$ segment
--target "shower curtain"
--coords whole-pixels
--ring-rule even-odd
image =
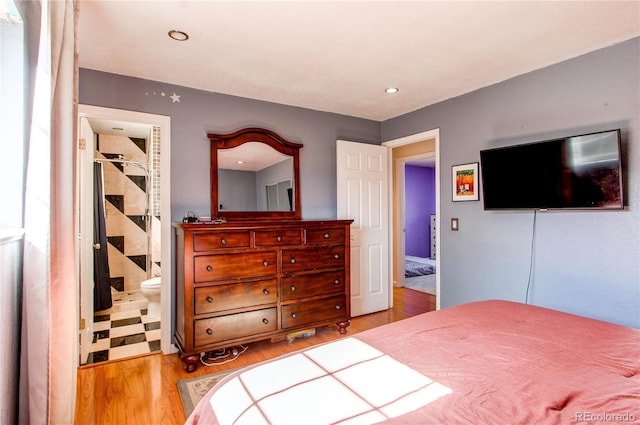
[[[94,163],[94,243],[100,247],[94,250],[94,311],[99,311],[112,307],[111,290],[106,231],[104,202],[103,183],[103,172],[101,163]]]

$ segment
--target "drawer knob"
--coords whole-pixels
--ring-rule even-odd
[[[336,260],[340,258],[339,254],[334,254],[334,259],[336,259]]]
[[[290,288],[292,292],[296,291],[296,288],[293,284]]]
[[[209,295],[206,299],[207,302],[209,303],[213,303],[213,298],[210,296]]]
[[[330,236],[330,234],[328,233],[326,233],[323,235],[325,239],[328,239]]]
[[[297,316],[296,313],[291,313],[291,317],[294,318],[298,317]]]
[[[212,335],[213,334],[213,330],[211,328],[207,328],[206,331],[206,332],[208,335]]]
[[[208,265],[206,268],[207,271],[210,272],[214,269],[213,268],[211,265]]]
[[[295,258],[291,258],[290,262],[293,264],[297,263],[296,262],[296,259]]]
[[[266,318],[263,318],[262,322],[265,324],[268,324],[269,322],[270,321]]]
[[[264,290],[262,291],[264,295],[268,295],[269,294],[269,290],[265,288],[266,289],[262,289]]]
[[[277,239],[278,242],[281,242],[282,240],[282,238],[279,234],[276,239]]]
[[[266,268],[267,267],[269,263],[267,263],[269,262],[265,260],[264,262],[263,260],[263,264]]]
[[[227,243],[226,239],[224,237],[222,240],[221,238],[221,243],[222,245],[226,245]]]
[[[335,281],[334,279],[334,284],[337,285],[341,282],[337,279]]]
[[[336,310],[340,310],[341,308],[341,306],[339,305],[337,305],[335,306]]]

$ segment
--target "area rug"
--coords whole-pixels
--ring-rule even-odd
[[[223,371],[188,379],[178,379],[177,384],[185,415],[188,418],[199,401],[204,397],[208,390],[223,378],[238,369],[231,369]]]
[[[436,296],[436,274],[431,274],[427,275],[413,277],[409,277],[405,278],[405,288],[407,288],[431,294]]]

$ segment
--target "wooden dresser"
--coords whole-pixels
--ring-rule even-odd
[[[339,333],[346,333],[350,322],[350,256],[349,231],[352,220],[311,221],[303,220],[272,220],[274,221],[229,222],[218,224],[176,223],[176,317],[175,340],[188,371],[194,371],[200,361],[200,353],[263,339],[281,340],[290,332],[337,323]]]

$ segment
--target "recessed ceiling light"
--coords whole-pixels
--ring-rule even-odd
[[[398,88],[392,87],[390,87],[386,89],[385,92],[389,94],[397,93],[398,92]]]
[[[175,40],[180,41],[185,41],[189,39],[189,38],[188,34],[182,31],[176,30],[172,30],[168,32],[169,37]]]

